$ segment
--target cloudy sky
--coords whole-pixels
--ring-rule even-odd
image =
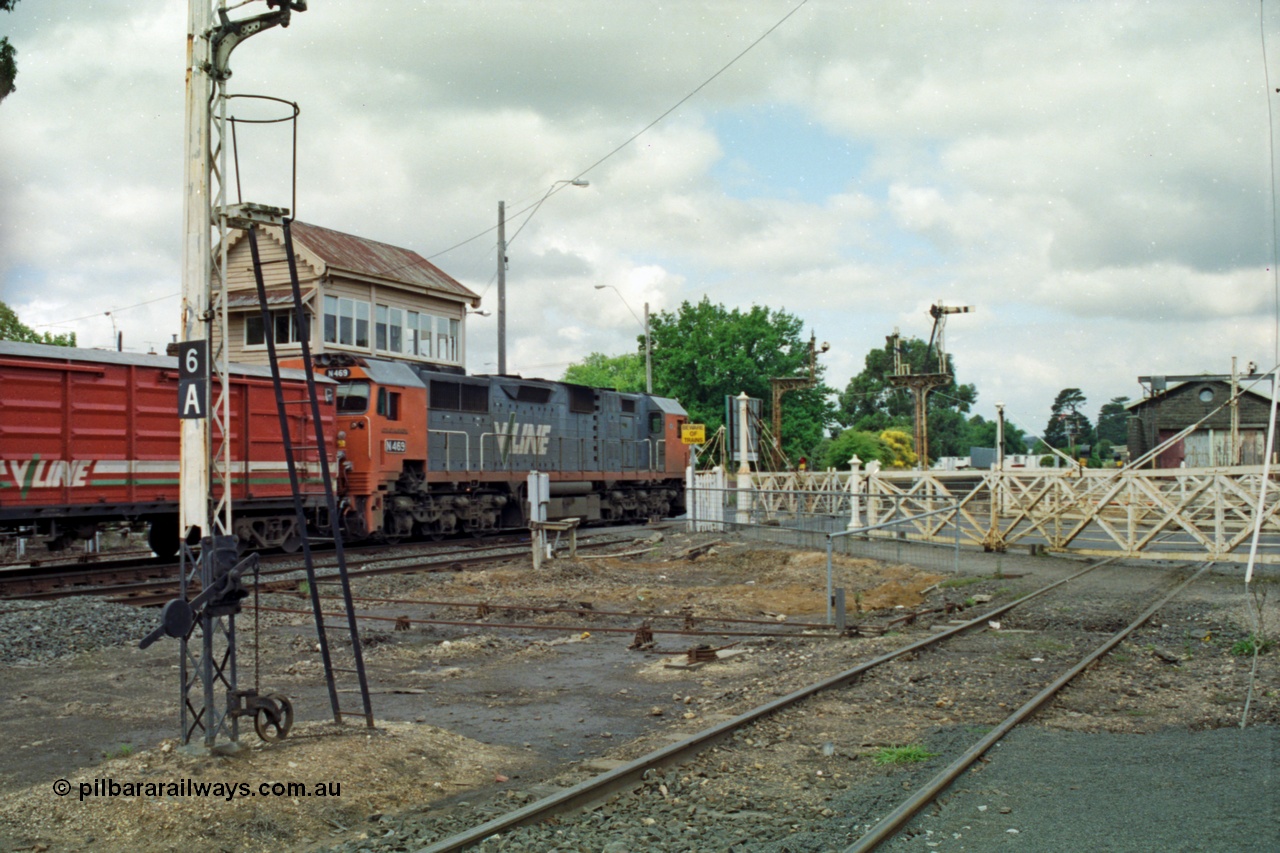
[[[1276,360],[1272,147],[1267,95],[1280,81],[1280,8],[1253,0],[1133,2],[718,0],[691,2],[315,0],[290,26],[253,37],[234,52],[229,92],[277,96],[300,104],[297,218],[419,251],[495,305],[497,201],[505,199],[509,218],[509,370],[552,377],[593,350],[616,354],[633,347],[644,302],[657,312],[705,297],[731,307],[761,304],[795,313],[825,342],[828,383],[840,389],[893,329],[928,338],[931,302],[976,306],[946,327],[961,381],[976,383],[984,417],[1002,400],[1014,421],[1038,433],[1060,388],[1081,387],[1093,416],[1111,396],[1140,396],[1137,375],[1228,372],[1232,355],[1270,367]],[[163,346],[177,329],[179,315],[184,59],[187,3],[176,0],[23,0],[0,24],[19,51],[17,91],[0,105],[0,297],[40,330],[77,332],[82,346],[110,346],[115,328],[133,351]],[[288,207],[288,139],[263,126],[240,133],[245,198]],[[496,317],[470,317],[468,369],[494,371]],[[591,186],[557,190],[526,223],[528,211],[557,181],[581,177]],[[231,110],[244,118],[269,114],[242,99]],[[233,17],[266,10],[254,1]]]

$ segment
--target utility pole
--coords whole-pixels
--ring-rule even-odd
[[[649,304],[646,300],[644,304],[644,323],[645,345],[646,373],[646,394],[653,394],[652,367],[652,352],[650,332],[650,319]]]
[[[498,201],[498,267],[497,271],[498,305],[497,327],[498,325],[497,374],[506,375],[506,275],[507,253],[505,233],[505,201]]]

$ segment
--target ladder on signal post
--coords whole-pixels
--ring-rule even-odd
[[[273,383],[293,498],[296,521],[300,532],[311,603],[330,701],[335,723],[342,723],[345,716],[362,716],[369,728],[375,726],[358,627],[350,588],[338,511],[325,444],[309,343],[309,324],[305,318],[291,233],[291,221],[279,209],[269,209],[264,215],[257,211],[235,225],[247,230],[260,309],[262,315]],[[306,523],[293,445],[290,433],[257,239],[256,224],[279,224],[282,228],[291,284],[295,327],[299,331],[311,417],[333,539],[346,619],[345,625],[327,625],[321,605],[310,545],[306,532]],[[336,674],[356,675],[363,709],[359,714],[343,712],[339,700]],[[345,630],[350,634],[351,666],[335,666],[328,637],[328,630]]]

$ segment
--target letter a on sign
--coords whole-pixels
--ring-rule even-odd
[[[179,397],[178,404],[180,419],[201,419],[207,417],[206,405],[208,376],[208,347],[206,341],[186,341],[179,346]]]
[[[184,380],[179,383],[180,400],[179,405],[179,418],[184,419],[198,419],[206,417],[205,406],[205,396],[204,392],[205,384],[204,380]]]

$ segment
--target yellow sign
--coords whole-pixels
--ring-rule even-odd
[[[688,445],[705,443],[705,424],[698,424],[686,423],[681,426],[681,440],[683,444]]]

